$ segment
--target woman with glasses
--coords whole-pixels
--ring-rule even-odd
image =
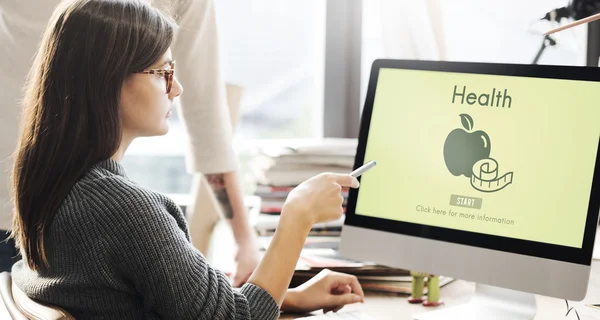
[[[193,177],[189,194],[191,201],[187,207],[186,217],[190,225],[190,232],[194,245],[204,253],[208,251],[211,228],[216,219],[215,213],[221,213],[230,227],[236,244],[235,265],[231,278],[234,286],[239,287],[247,280],[258,264],[259,258],[259,247],[258,240],[250,225],[241,187],[238,161],[232,145],[232,133],[227,94],[220,71],[218,37],[215,5],[214,0],[160,0],[153,3],[177,16],[178,31],[172,45],[174,59],[178,60],[181,68],[177,78],[185,85],[189,84],[186,94],[182,96],[176,112],[186,134],[185,170]],[[0,194],[0,271],[10,271],[12,266],[20,257],[16,250],[13,239],[7,238],[12,225],[12,215],[13,207],[9,189],[9,182],[13,155],[19,131],[21,89],[44,28],[57,4],[64,0],[34,0],[30,1],[0,1],[0,55],[7,63],[0,68],[0,99],[3,103],[3,111],[0,117]],[[213,191],[217,202],[208,202],[202,198]]]
[[[337,310],[349,303],[363,301],[364,293],[354,276],[324,271],[300,287],[287,290],[305,239],[313,223],[338,219],[342,213],[341,187],[358,187],[358,180],[346,174],[323,173],[304,182],[291,192],[285,204],[277,231],[266,254],[246,284],[238,291],[233,289],[224,273],[212,268],[190,242],[188,227],[179,207],[168,197],[141,187],[129,179],[120,163],[130,143],[138,137],[167,134],[174,98],[182,94],[183,89],[177,80],[170,47],[176,30],[175,24],[143,0],[77,0],[63,2],[55,11],[48,25],[33,63],[26,88],[21,132],[13,166],[12,182],[16,209],[12,233],[23,257],[12,269],[14,283],[31,298],[64,309],[77,318],[112,319],[277,319],[280,310],[298,311]]]

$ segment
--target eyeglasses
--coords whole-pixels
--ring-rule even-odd
[[[161,76],[164,76],[166,80],[166,93],[169,94],[171,90],[174,76],[175,66],[175,61],[171,61],[173,62],[170,62],[170,68],[168,69],[153,69],[145,70],[138,73],[145,74],[153,74]]]

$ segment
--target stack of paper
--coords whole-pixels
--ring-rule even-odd
[[[357,145],[357,139],[327,138],[317,139],[274,140],[259,147],[255,159],[251,161],[250,168],[257,184],[255,194],[262,199],[261,212],[269,214],[279,214],[287,196],[292,189],[304,181],[323,172],[350,173],[353,168]],[[346,198],[349,191],[346,188],[343,192]]]
[[[262,236],[266,236],[273,235],[278,225],[279,221],[280,215],[267,214],[263,213],[255,216],[251,216],[250,222],[254,227],[255,231]],[[346,218],[342,215],[339,219],[332,221],[313,225],[309,236],[339,236],[345,219]]]
[[[273,186],[284,187],[295,186],[307,179],[322,172],[348,172],[353,168],[357,145],[357,139],[325,138],[321,139],[293,140],[278,140],[259,148],[257,158],[252,162],[253,171],[259,184],[265,186]]]
[[[304,248],[298,261],[294,275],[291,283],[291,287],[295,287],[302,284],[320,272],[325,269],[351,274],[356,276],[364,291],[368,291],[392,294],[411,295],[412,279],[409,270],[379,265],[373,262],[363,261],[358,261],[342,257],[337,250],[332,247],[337,247],[337,243],[328,242],[326,237],[322,237],[317,240],[309,237],[306,242]],[[449,277],[439,276],[439,282],[440,286],[444,286],[452,282],[455,279]],[[266,250],[270,242],[270,237],[261,237],[260,240]],[[324,246],[318,247],[314,247],[315,243],[324,244]],[[427,286],[423,291],[427,294]]]

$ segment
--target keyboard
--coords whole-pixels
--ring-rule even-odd
[[[299,318],[295,318],[298,320],[336,320],[334,319],[343,320],[375,320],[374,318],[363,312],[357,311],[353,311],[347,312],[341,311],[336,313],[332,312],[329,312],[325,314],[314,316]]]

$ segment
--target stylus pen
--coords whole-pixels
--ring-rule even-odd
[[[580,19],[575,21],[556,28],[544,33],[544,35],[548,35],[564,30],[577,26],[581,24],[587,23],[600,19],[600,13],[598,13],[588,17]]]
[[[370,161],[368,162],[362,166],[350,173],[350,175],[356,178],[357,178],[367,171],[374,167],[376,164],[376,162],[374,161]]]

